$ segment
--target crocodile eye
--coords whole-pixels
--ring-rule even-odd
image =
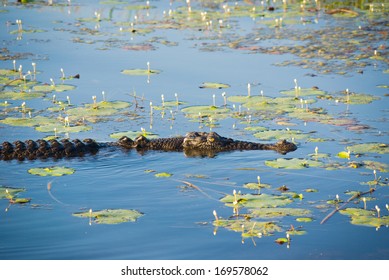
[[[215,140],[215,138],[214,137],[210,137],[208,138],[209,142],[214,142]]]

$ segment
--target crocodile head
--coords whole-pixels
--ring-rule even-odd
[[[183,149],[204,150],[212,150],[214,151],[223,150],[226,146],[232,142],[232,140],[221,136],[215,132],[209,132],[211,133],[203,132],[191,132],[186,134],[183,143]]]
[[[289,142],[285,140],[281,140],[273,145],[274,149],[273,149],[282,154],[285,154],[296,150],[297,148],[297,146],[293,143]]]

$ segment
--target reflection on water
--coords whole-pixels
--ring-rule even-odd
[[[338,153],[354,144],[375,142],[388,143],[386,94],[387,90],[387,52],[383,35],[388,29],[369,9],[354,18],[314,11],[316,1],[307,1],[304,11],[292,1],[288,1],[288,9],[284,10],[281,1],[275,1],[275,12],[257,2],[257,11],[247,3],[232,9],[232,19],[225,10],[234,7],[234,3],[214,7],[202,1],[192,1],[192,14],[189,18],[187,4],[179,2],[151,1],[153,8],[136,10],[134,6],[142,4],[132,1],[125,4],[104,4],[88,1],[67,6],[65,2],[58,6],[8,4],[2,8],[0,32],[6,57],[0,61],[0,70],[22,66],[27,79],[12,76],[13,82],[0,80],[0,119],[30,117],[25,110],[31,108],[31,117],[43,115],[55,120],[63,120],[67,113],[57,107],[69,103],[76,108],[105,99],[132,102],[131,106],[113,115],[70,118],[71,126],[87,124],[93,127],[91,131],[58,133],[60,137],[81,138],[91,137],[99,141],[111,141],[109,134],[118,132],[147,130],[163,137],[183,135],[189,131],[217,131],[220,135],[246,141],[274,142],[278,139],[258,139],[253,135],[263,130],[283,130],[288,140],[297,142],[299,150],[284,156],[271,151],[236,151],[202,157],[173,152],[100,151],[97,155],[74,159],[0,162],[0,185],[26,189],[18,196],[32,198],[29,204],[10,204],[7,198],[0,201],[0,223],[0,259],[365,259],[388,259],[389,249],[386,244],[388,229],[351,225],[349,217],[336,213],[324,226],[319,223],[336,206],[326,203],[337,196],[347,201],[347,191],[365,191],[370,187],[360,183],[373,180],[375,175],[385,181],[389,162],[387,154],[351,154],[351,159],[337,157]],[[293,216],[269,218],[283,229],[269,236],[242,238],[242,232],[213,227],[215,209],[220,219],[234,219],[233,208],[218,200],[227,194],[252,193],[283,194],[278,187],[287,188],[294,197],[290,207],[312,210],[313,223],[298,223]],[[96,224],[71,215],[88,209],[135,209],[145,214],[136,221],[114,225]],[[28,71],[32,62],[36,63],[37,73],[32,82],[44,84],[73,84],[76,88],[70,91],[45,93],[43,98],[20,99],[6,92],[30,91],[33,86]],[[271,168],[264,162],[282,158],[310,159],[317,152],[330,155],[321,159],[326,167],[294,169]],[[55,132],[40,132],[31,127],[12,126],[0,123],[0,140],[36,139],[48,136]],[[75,174],[59,177],[41,177],[28,174],[30,167],[62,166],[74,168]],[[296,85],[309,89],[317,87],[326,92],[325,96],[299,96],[292,105],[280,92],[292,89]],[[388,190],[386,185],[367,197],[367,208],[374,210],[378,204],[387,217]],[[292,236],[289,248],[275,243],[292,226],[309,232],[301,236]],[[381,99],[359,104],[341,101],[354,96],[346,95],[346,88],[352,93],[366,93]],[[162,70],[159,75],[131,76],[121,74],[122,69],[146,69],[149,62],[152,69]],[[193,105],[207,105],[210,113],[197,112],[191,117],[181,110]],[[202,89],[198,87],[206,82],[226,83],[231,87],[223,89]],[[271,188],[247,189],[244,184],[258,182],[258,177]],[[263,99],[255,103],[245,103],[249,83],[252,97]],[[227,115],[215,115],[212,106],[230,109]],[[251,209],[240,207],[241,218],[249,218]],[[66,76],[80,75],[80,79],[60,80],[64,72]],[[22,19],[24,32],[19,31],[14,19]],[[354,201],[349,206],[363,208],[362,201]],[[337,47],[341,39],[334,34],[344,34],[344,45]],[[162,172],[171,173],[171,177],[155,177]],[[361,8],[361,1],[353,1],[353,6]],[[290,137],[296,130],[303,132],[296,136]],[[324,6],[332,1],[317,1]],[[207,15],[195,11],[206,9]],[[174,104],[177,97],[182,103]],[[306,192],[314,188],[319,192]]]

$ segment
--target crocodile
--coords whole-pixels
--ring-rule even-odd
[[[215,132],[189,132],[184,136],[167,138],[149,139],[142,135],[135,138],[134,140],[126,136],[121,137],[117,142],[98,142],[89,138],[82,141],[78,139],[72,140],[67,139],[59,140],[44,140],[40,139],[35,141],[31,140],[23,141],[18,140],[12,143],[8,142],[4,142],[0,147],[0,160],[17,160],[21,161],[25,160],[46,159],[51,158],[56,159],[77,157],[81,157],[90,154],[94,155],[101,149],[111,147],[127,150],[134,149],[141,153],[152,150],[169,152],[170,151],[184,152],[186,156],[205,156],[212,157],[221,152],[240,150],[273,150],[279,153],[284,154],[297,150],[296,145],[285,140],[282,140],[274,144],[267,144],[236,140],[221,136]]]

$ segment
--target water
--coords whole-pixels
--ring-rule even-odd
[[[338,194],[346,200],[345,191],[354,190],[366,191],[368,187],[359,184],[373,179],[373,170],[365,168],[328,170],[323,168],[310,168],[299,170],[274,169],[264,165],[265,161],[280,158],[307,158],[319,145],[319,151],[332,154],[326,163],[347,163],[347,159],[339,159],[335,155],[351,143],[388,142],[386,88],[376,87],[387,82],[387,64],[379,61],[365,68],[363,75],[353,71],[344,76],[334,73],[320,74],[311,69],[293,66],[277,67],[276,63],[297,58],[291,54],[276,55],[228,49],[224,43],[232,38],[214,31],[200,31],[196,28],[179,30],[157,29],[146,35],[119,32],[117,22],[133,20],[136,14],[140,20],[147,18],[144,11],[126,10],[125,5],[103,4],[93,1],[84,1],[68,7],[48,7],[44,5],[20,6],[9,5],[1,8],[7,12],[1,14],[1,44],[13,53],[32,53],[24,59],[16,59],[26,71],[36,62],[39,82],[50,83],[50,77],[60,84],[61,68],[69,75],[80,74],[81,78],[64,82],[77,86],[75,90],[56,94],[58,99],[65,100],[67,95],[76,106],[92,102],[93,95],[102,100],[101,92],[105,90],[108,100],[126,100],[134,103],[123,114],[103,118],[102,122],[91,123],[92,131],[69,134],[71,138],[93,138],[99,141],[112,141],[109,135],[115,132],[145,129],[164,137],[179,135],[196,130],[210,131],[206,125],[186,118],[181,108],[192,105],[212,105],[212,94],[216,94],[216,106],[223,106],[222,92],[226,91],[228,96],[247,94],[247,84],[251,83],[252,95],[258,95],[262,89],[266,96],[279,97],[279,91],[293,88],[295,78],[303,88],[316,86],[329,92],[338,92],[346,89],[378,96],[381,100],[362,105],[349,105],[329,100],[320,100],[311,107],[323,107],[332,115],[355,120],[372,128],[365,130],[349,131],[344,127],[292,119],[283,114],[279,116],[296,125],[287,128],[311,132],[315,130],[314,136],[334,140],[317,143],[301,140],[297,151],[285,156],[269,151],[253,151],[222,153],[212,158],[188,157],[181,153],[149,152],[143,155],[136,152],[102,151],[96,155],[78,159],[14,162],[0,162],[0,185],[27,189],[19,196],[32,198],[31,203],[23,205],[10,205],[7,199],[0,199],[0,219],[0,259],[388,259],[388,229],[351,225],[347,216],[336,214],[322,226],[319,222],[334,208],[325,202]],[[242,186],[247,182],[256,182],[258,175],[264,183],[271,184],[271,189],[261,189],[263,193],[280,194],[276,189],[283,185],[304,196],[303,200],[295,200],[291,207],[310,208],[314,221],[306,224],[297,223],[294,216],[276,219],[284,230],[271,236],[242,240],[241,233],[219,227],[215,233],[213,210],[221,217],[229,218],[233,210],[218,200],[235,189],[244,193],[257,193]],[[260,141],[244,128],[256,125],[277,129],[286,128],[243,107],[244,114],[252,114],[252,124],[231,116],[217,121],[218,126],[211,129],[222,135],[242,140]],[[95,224],[71,214],[91,209],[135,209],[145,214],[135,222],[113,225]],[[0,140],[37,139],[52,134],[39,132],[29,127],[17,127],[0,124]],[[231,28],[221,31],[241,36],[257,31],[263,22],[258,18],[254,21],[247,16],[231,19]],[[323,28],[328,25],[356,26],[365,20],[337,19],[321,14],[318,25],[286,25],[284,30]],[[76,169],[74,174],[55,178],[34,176],[27,172],[31,167],[64,166]],[[166,110],[164,115],[157,109],[150,118],[149,102],[161,106],[161,93],[168,100],[175,100],[175,92],[185,104],[177,107]],[[388,189],[380,186],[367,205],[370,210],[379,204],[383,215],[387,215]],[[145,68],[148,61],[153,69],[163,70],[161,74],[151,76],[149,84],[145,76],[132,77],[120,74],[122,69]],[[293,236],[289,249],[274,242],[276,238],[283,237],[291,224],[303,227],[308,233],[302,236]],[[150,1],[156,8],[150,10],[150,19],[161,20],[163,10],[176,9],[186,4],[178,2]],[[26,100],[27,105],[35,109],[32,114],[55,116],[45,110],[52,106],[52,92],[45,99]],[[25,34],[20,39],[9,31],[17,29],[14,19],[22,19],[25,29],[41,29],[46,32]],[[225,90],[199,89],[200,84],[209,81],[228,83],[231,87]],[[154,51],[129,51],[124,47],[131,44],[141,45],[146,42],[156,47]],[[389,164],[387,154],[369,154],[361,159]],[[77,19],[93,17],[96,10],[104,17],[112,16],[111,21],[82,22]],[[263,45],[293,45],[293,41],[269,39]],[[154,42],[160,38],[175,42],[178,46],[168,46]],[[202,50],[206,43],[220,43],[220,49]],[[12,60],[0,61],[0,68],[12,69]],[[168,178],[155,178],[157,171],[174,174]],[[2,111],[0,119],[21,114]],[[83,28],[100,31],[99,35],[88,34]],[[143,99],[135,106],[134,92]],[[196,185],[202,191],[186,186],[183,181]],[[306,188],[319,189],[318,193],[305,193]],[[20,106],[23,100],[13,100],[11,106]],[[77,38],[89,40],[91,44],[75,42]],[[387,172],[378,172],[378,176],[387,177]],[[363,207],[361,202],[349,207]]]

